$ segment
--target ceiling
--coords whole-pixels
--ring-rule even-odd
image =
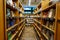
[[[21,2],[23,6],[30,6],[28,5],[33,6],[37,6],[40,2],[42,0],[20,0],[20,2]]]

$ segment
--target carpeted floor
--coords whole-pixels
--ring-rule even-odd
[[[21,40],[37,40],[37,36],[34,30],[34,27],[26,26],[20,39]]]

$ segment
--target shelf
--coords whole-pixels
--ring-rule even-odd
[[[18,36],[19,38],[20,36],[21,35],[24,28],[25,27],[23,27]]]
[[[41,31],[41,28],[38,27],[37,24],[34,23],[37,28]]]
[[[42,35],[48,40],[49,39],[45,34],[41,32]],[[39,36],[41,37],[41,36],[36,27],[35,28],[35,29]]]
[[[40,38],[41,36],[41,35],[38,31],[34,25],[33,25],[36,31],[39,36]]]
[[[50,28],[49,28],[46,26],[42,24],[38,21],[34,19],[32,19],[41,25],[45,28],[53,32],[54,33],[56,32]]]
[[[10,5],[6,3],[6,7],[14,11],[17,10],[17,9]]]
[[[44,9],[41,10],[41,13],[43,11],[47,11],[51,9],[52,8],[56,7],[56,3],[54,4],[53,4]]]
[[[16,11],[16,10],[21,13],[24,13],[16,7],[15,8],[12,6],[6,3],[7,8],[12,9],[10,10]]]
[[[39,7],[37,8],[41,7],[41,2],[40,2],[37,7]]]
[[[51,8],[55,8],[56,7],[56,3],[54,4],[53,4],[44,9],[40,10],[33,14],[36,14],[40,12],[47,11],[51,9]]]
[[[46,34],[42,33],[41,34],[48,40],[49,40],[48,36]]]
[[[12,35],[11,40],[18,34],[23,25],[22,23],[22,26],[18,29],[20,30],[16,31],[16,33]]]
[[[33,19],[34,21],[40,24],[42,24],[40,22],[35,19]]]
[[[39,10],[35,13],[34,14],[42,13],[40,11],[42,10]]]
[[[48,17],[44,17],[46,18],[42,17],[40,18],[45,19],[55,19],[55,17],[50,18]]]
[[[55,32],[55,31],[48,27],[44,25],[42,25],[43,27],[53,32],[54,34]]]
[[[12,26],[5,31],[9,31],[17,26],[19,24],[16,24]]]
[[[25,23],[23,23],[18,30],[20,30],[24,24]]]
[[[7,29],[5,30],[8,31],[9,31],[14,28],[18,25],[22,23],[24,20],[25,22],[25,19],[23,20],[17,24],[14,25]]]
[[[18,31],[15,31],[17,32],[13,35],[12,36],[10,40],[14,40],[12,39],[17,35]]]

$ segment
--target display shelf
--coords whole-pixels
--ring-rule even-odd
[[[18,38],[19,38],[23,31],[24,28],[24,26],[18,36]]]
[[[45,17],[40,17],[43,19],[52,19],[50,18],[49,17],[43,18]],[[52,17],[53,20],[54,18],[55,20],[55,17]]]
[[[9,31],[17,26],[19,24],[16,24],[12,26],[5,31]]]
[[[32,19],[41,25],[45,28],[51,31],[51,32],[55,33],[56,32],[52,29],[42,24],[38,21],[36,19]]]
[[[35,13],[34,14],[42,13],[40,11],[42,10],[39,10]]]
[[[37,28],[41,31],[41,29],[36,25],[38,24],[34,23]]]
[[[15,32],[16,33],[12,35],[11,40],[13,40],[13,39],[19,32],[23,26],[23,24],[22,24],[19,29],[19,30]]]
[[[9,31],[14,28],[18,25],[25,21],[25,19],[23,20],[17,24],[14,25],[7,29],[6,31]]]
[[[13,40],[13,38],[17,35],[18,31],[16,31],[16,33],[12,35],[11,39],[9,40]]]
[[[42,36],[48,40],[49,39],[47,35],[41,32],[42,31],[38,28],[40,31],[40,33],[37,31],[37,33],[42,35],[39,36]],[[36,28],[37,26],[35,27],[36,31],[38,29]],[[36,24],[35,23],[35,25],[36,25]],[[47,29],[48,29],[48,28],[47,27]],[[50,29],[49,28],[49,30],[50,30]]]
[[[33,25],[36,31],[39,36],[40,38],[41,36],[41,35],[38,31],[34,24]]]
[[[18,40],[23,31],[24,27],[23,28],[24,24],[23,22],[23,26],[22,24],[19,29],[19,33],[16,39],[17,40]]]
[[[48,40],[49,38],[45,35],[47,34],[45,34],[40,31],[40,34],[38,31],[36,27],[37,27],[36,25],[35,29],[37,33],[39,36],[39,37],[43,36]],[[39,28],[38,27],[38,29],[39,29]]]
[[[42,33],[41,34],[48,40],[49,40],[48,36],[46,34]]]
[[[22,27],[24,24],[23,22],[23,25],[22,24],[20,28],[17,29],[20,30],[21,30]]]
[[[24,28],[25,27],[23,27],[18,35],[18,38],[15,39],[18,40],[20,36],[21,35]]]
[[[39,36],[40,38],[41,36],[41,35],[35,27],[35,29],[36,31]]]
[[[52,29],[44,25],[42,25],[43,27],[53,32],[54,33],[56,32]]]
[[[41,36],[44,36],[44,38],[42,37],[43,38],[42,40],[47,39],[47,40],[60,40],[60,37],[59,34],[60,34],[59,28],[60,29],[60,11],[59,10],[60,10],[60,2],[56,2],[57,1],[54,2],[49,0],[45,0],[44,1],[42,0],[42,3],[40,8],[37,7],[34,11],[34,13],[36,16],[38,13],[39,15],[41,14],[41,19],[37,18],[32,19],[33,19],[36,24],[40,24],[41,25],[41,28],[42,28],[41,31],[43,30],[43,33],[41,33],[42,35]],[[42,8],[42,10],[36,10]],[[39,13],[38,12],[39,11]],[[39,14],[39,13],[41,13]],[[46,30],[44,31],[44,30]],[[51,35],[53,35],[51,36]],[[58,1],[59,1],[59,0]],[[39,26],[38,26],[39,27]],[[45,34],[46,33],[46,34]]]
[[[41,12],[50,10],[51,8],[55,8],[56,7],[56,3],[53,4],[44,9],[40,10],[40,9],[33,14],[36,14],[41,13]]]
[[[22,6],[20,8],[20,10],[22,7],[22,10],[21,10],[20,11],[18,7],[11,6],[11,5],[6,3],[6,7],[10,9],[10,10],[17,11],[21,13],[25,13],[23,12],[24,10],[21,3],[18,5]]]
[[[6,3],[6,7],[14,11],[17,10],[17,9],[10,5]]]
[[[56,3],[55,3],[51,5],[46,8],[41,10],[43,13],[43,11],[47,11],[51,9],[51,8],[55,8],[56,7]]]
[[[2,21],[0,22],[2,23],[1,26],[2,27],[1,30],[3,32],[1,32],[3,35],[3,37],[1,37],[1,40],[8,40],[10,39],[8,38],[12,38],[10,40],[14,39],[13,40],[17,39],[16,38],[15,36],[17,36],[17,34],[18,34],[20,30],[17,29],[19,28],[21,23],[25,21],[23,21],[21,22],[22,19],[20,17],[20,21],[19,18],[16,16],[20,16],[19,13],[20,11],[20,15],[24,10],[23,7],[21,7],[21,9],[18,7],[22,6],[22,5],[23,4],[19,4],[19,0],[2,0],[0,1],[1,3],[1,12],[0,12],[2,17],[1,18]],[[10,35],[8,35],[9,33]],[[12,36],[10,37],[8,36]],[[21,6],[19,6],[19,5],[20,5]],[[24,20],[24,19],[23,18],[23,20]],[[3,29],[2,30],[2,28],[3,28]]]
[[[41,6],[41,1],[37,6],[37,8],[40,8]]]

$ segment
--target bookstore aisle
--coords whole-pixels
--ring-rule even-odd
[[[20,38],[20,40],[37,40],[38,39],[35,31],[33,26],[26,26]]]
[[[0,40],[60,40],[60,0],[0,0]]]

